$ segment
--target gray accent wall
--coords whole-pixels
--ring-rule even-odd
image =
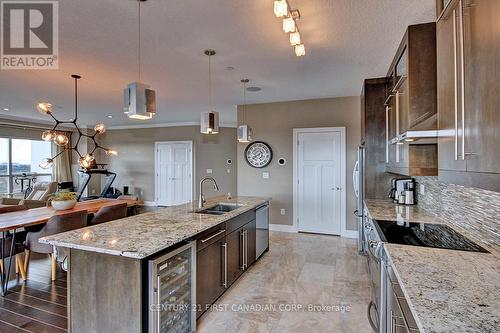
[[[293,225],[293,128],[333,127],[346,127],[347,145],[346,149],[347,159],[346,173],[347,199],[346,220],[347,229],[352,230],[357,229],[353,213],[356,203],[354,194],[351,174],[356,158],[356,148],[360,142],[360,129],[361,125],[360,114],[360,97],[342,97],[336,98],[307,100],[261,104],[247,105],[245,115],[243,115],[241,106],[238,107],[238,124],[242,124],[243,120],[252,127],[254,134],[254,140],[263,141],[267,143],[272,147],[274,156],[270,165],[263,169],[251,168],[244,159],[244,152],[247,144],[238,143],[238,195],[266,196],[272,197],[270,209],[270,224]],[[286,158],[287,162],[285,166],[278,166],[278,158]],[[271,178],[263,179],[261,172],[269,172]],[[285,215],[280,214],[280,209],[285,209]]]
[[[155,188],[154,163],[155,157],[154,146],[157,141],[193,141],[195,174],[194,179],[196,184],[206,173],[207,169],[213,169],[213,174],[209,175],[216,179],[220,188],[220,193],[213,192],[212,186],[206,185],[205,193],[207,197],[215,195],[226,194],[230,192],[235,196],[237,189],[236,170],[237,172],[236,150],[237,140],[235,128],[221,128],[219,135],[204,135],[199,133],[199,126],[181,126],[177,127],[145,128],[108,130],[100,141],[101,145],[118,150],[118,157],[108,157],[104,155],[103,160],[109,163],[108,169],[118,174],[113,186],[121,190],[126,185],[133,186],[135,194],[145,201],[155,201]],[[198,186],[194,186],[193,193],[197,199]],[[227,164],[228,159],[232,159],[232,165]],[[226,172],[229,168],[230,173]]]

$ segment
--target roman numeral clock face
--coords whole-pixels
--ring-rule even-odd
[[[272,150],[270,146],[263,142],[257,141],[248,145],[245,151],[245,159],[249,165],[255,168],[263,168],[268,165],[271,161],[273,156]]]

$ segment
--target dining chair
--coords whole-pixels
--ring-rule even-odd
[[[102,223],[108,222],[110,221],[127,217],[127,203],[121,203],[115,205],[102,207],[99,210],[89,222],[88,225],[96,225]]]
[[[54,253],[54,248],[52,245],[39,243],[39,239],[48,236],[86,227],[87,223],[87,211],[78,211],[65,214],[52,216],[40,231],[32,232],[28,232],[24,243],[25,253],[24,269],[28,274],[28,266],[31,252],[46,254],[49,254],[51,258],[51,276],[53,282],[56,278],[56,273],[57,263],[56,256]]]
[[[23,261],[21,255],[24,251],[21,239],[21,243],[16,242],[13,253],[15,258],[15,268],[16,274],[21,273],[23,280],[26,280],[25,271],[24,272]],[[2,258],[0,251],[0,269],[2,272],[4,271],[3,262],[1,259],[6,258],[11,248],[12,242],[12,236],[6,233],[0,237],[5,237],[3,256]],[[27,210],[28,208],[26,205],[19,204],[15,205],[4,206],[0,207],[0,214]],[[19,238],[23,239],[24,236],[22,232],[18,232],[16,238],[19,239]]]

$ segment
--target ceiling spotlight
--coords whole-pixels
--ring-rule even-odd
[[[301,40],[300,33],[297,31],[290,34],[290,43],[293,47],[294,46],[301,44]]]
[[[295,32],[296,30],[295,20],[293,18],[289,17],[290,18],[285,18],[283,21],[283,28],[284,32],[288,33]]]
[[[114,117],[111,115],[107,115],[107,118],[112,119]]]
[[[300,57],[305,55],[305,46],[302,44],[300,44],[295,46],[295,52],[297,57]]]
[[[49,142],[54,140],[56,136],[57,135],[55,131],[49,130],[47,130],[42,133],[42,140]]]
[[[287,16],[288,12],[288,5],[286,1],[287,0],[278,0],[274,1],[274,13],[277,18]]]

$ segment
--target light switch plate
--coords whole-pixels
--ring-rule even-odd
[[[425,188],[424,184],[420,184],[419,193],[421,195],[425,195]]]
[[[281,215],[285,215],[286,214],[286,210],[285,209],[281,209],[280,212]]]
[[[208,174],[212,174],[213,172],[213,170],[211,169],[206,169],[206,173]]]
[[[269,172],[264,172],[263,171],[262,176],[264,179],[269,179],[270,177]]]

